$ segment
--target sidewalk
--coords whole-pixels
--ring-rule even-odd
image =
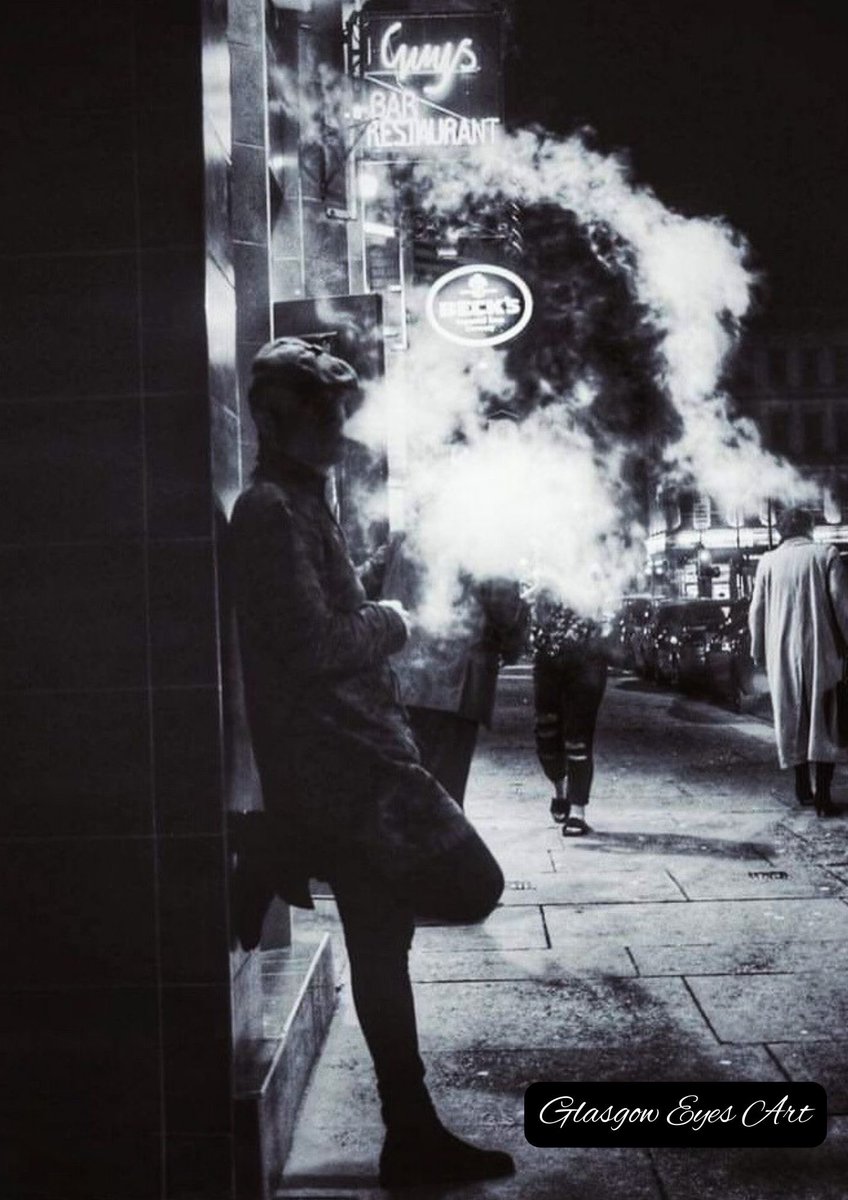
[[[463,928],[423,927],[417,931],[412,957],[422,1048],[432,1092],[447,1125],[473,1141],[509,1149],[516,1157],[517,1175],[498,1183],[409,1193],[509,1200],[718,1200],[846,1200],[848,1182],[848,819],[823,820],[794,807],[789,776],[778,771],[768,725],[622,677],[612,679],[601,713],[589,837],[564,840],[548,814],[549,788],[535,762],[528,673],[517,668],[502,679],[495,731],[482,737],[465,806],[502,864],[508,882],[502,904],[483,926]],[[536,1149],[524,1140],[522,1100],[527,1084],[542,1080],[817,1080],[828,1089],[831,1123],[826,1144],[813,1150]],[[383,1197],[375,1178],[382,1133],[371,1069],[342,974],[338,1010],[302,1108],[281,1196]],[[316,916],[297,913],[297,920],[338,931],[331,901],[320,901]],[[848,771],[838,769],[834,798],[848,805]]]

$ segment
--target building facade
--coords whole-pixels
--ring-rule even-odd
[[[848,314],[798,312],[754,325],[744,340],[727,386],[737,413],[754,421],[765,448],[790,463],[812,482],[817,497],[811,503],[816,519],[815,538],[848,549]],[[749,595],[757,562],[762,553],[778,543],[773,523],[783,496],[766,497],[757,513],[740,513],[723,504],[721,497],[702,495],[686,489],[663,488],[654,499],[649,516],[647,584],[655,594],[733,598]]]

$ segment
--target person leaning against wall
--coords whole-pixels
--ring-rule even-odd
[[[409,618],[399,603],[368,601],[325,495],[329,471],[343,456],[345,419],[359,399],[358,379],[350,365],[299,339],[280,338],[262,348],[253,363],[249,400],[260,441],[254,479],[235,504],[231,526],[233,576],[249,725],[263,791],[265,835],[253,856],[240,854],[236,873],[237,923],[243,945],[257,944],[272,891],[295,905],[313,907],[307,881],[313,876],[331,883],[347,945],[354,1005],[373,1061],[386,1133],[380,1159],[380,1184],[386,1187],[459,1183],[511,1174],[515,1167],[507,1152],[480,1149],[453,1136],[440,1123],[425,1084],[408,963],[416,916],[468,923],[483,920],[496,906],[505,884],[500,868],[457,804],[423,767],[402,706],[397,701],[388,657],[402,648],[409,634]]]
[[[839,811],[832,802],[831,787],[837,755],[835,688],[843,674],[845,648],[848,643],[848,577],[836,547],[813,542],[814,519],[808,509],[788,506],[777,518],[777,529],[782,543],[774,550],[765,553],[758,564],[749,613],[752,658],[757,666],[765,666],[772,700],[778,760],[781,768],[794,767],[796,799],[803,806],[814,806],[819,817],[832,816]]]

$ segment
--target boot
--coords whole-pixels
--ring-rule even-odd
[[[837,815],[838,811],[831,798],[831,785],[835,769],[835,764],[827,762],[818,762],[814,763],[815,773],[815,804],[816,812],[819,817],[831,817]]]
[[[810,779],[810,774],[809,763],[801,763],[794,766],[795,780],[795,792],[796,798],[801,806],[812,806],[814,803],[814,796]]]
[[[415,1104],[403,1103],[400,1111],[384,1103],[383,1113],[387,1131],[379,1162],[379,1186],[389,1189],[427,1185],[459,1184],[502,1177],[514,1173],[513,1157],[503,1151],[481,1149],[453,1135],[442,1125],[426,1092]]]
[[[388,1129],[380,1157],[379,1170],[380,1187],[397,1188],[429,1184],[458,1184],[503,1177],[514,1173],[514,1161],[505,1151],[481,1149],[458,1138],[438,1123],[435,1127],[423,1131],[412,1129]]]

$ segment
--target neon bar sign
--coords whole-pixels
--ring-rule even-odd
[[[434,101],[445,99],[453,89],[458,75],[476,73],[480,68],[472,37],[463,37],[459,42],[427,43],[417,46],[410,46],[408,42],[393,43],[393,39],[403,30],[403,21],[397,20],[387,27],[380,41],[379,61],[381,66],[380,74],[386,73],[394,76],[398,84],[403,87],[411,77],[430,77],[435,81],[423,86],[422,91],[427,98]]]
[[[447,14],[384,14],[365,17],[362,28],[363,76],[365,85],[354,116],[366,125],[361,147],[366,158],[399,155],[418,156],[433,149],[493,145],[501,122],[500,15],[492,13]]]

